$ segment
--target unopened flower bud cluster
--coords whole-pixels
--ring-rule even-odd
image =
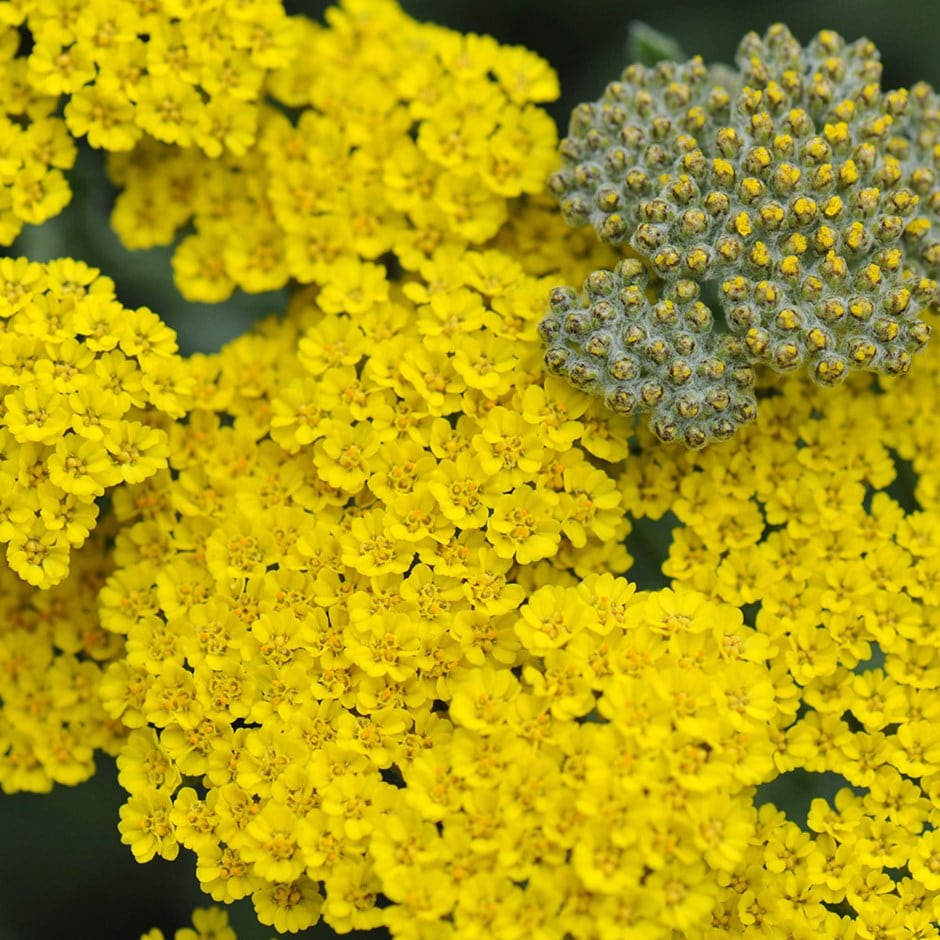
[[[555,288],[550,298],[551,312],[540,325],[541,336],[549,345],[545,363],[552,372],[565,375],[576,388],[603,396],[607,406],[620,415],[649,410],[653,431],[664,441],[681,440],[691,447],[731,437],[739,424],[755,420],[754,371],[746,360],[741,340],[730,334],[713,334],[711,310],[699,299],[699,285],[687,278],[670,283],[659,301],[651,304],[647,295],[647,273],[642,261],[632,258],[621,261],[613,271],[594,271],[583,284],[590,305],[585,309],[572,288]]]
[[[805,49],[779,24],[760,37],[751,33],[738,49],[739,87],[719,85],[698,57],[683,65],[629,66],[597,102],[578,105],[560,149],[564,165],[549,182],[568,223],[591,226],[603,241],[632,248],[649,267],[653,284],[665,300],[688,282],[696,283],[729,333],[740,339],[746,360],[782,372],[804,367],[819,384],[833,385],[858,369],[893,375],[906,373],[931,332],[919,315],[936,297],[940,248],[935,223],[940,205],[934,151],[940,120],[936,93],[926,84],[883,93],[878,51],[867,39],[848,44],[837,34],[823,30]],[[561,321],[575,310],[569,303],[562,314],[554,305],[545,327],[548,367],[577,384],[584,370],[591,371],[597,332],[628,329],[628,317],[573,332]],[[613,377],[599,376],[590,388],[612,403],[616,394]],[[653,426],[669,432],[682,415],[663,416],[660,402],[653,407]],[[674,329],[688,329],[680,317]]]

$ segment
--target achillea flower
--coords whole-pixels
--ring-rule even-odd
[[[181,417],[187,408],[187,379],[176,351],[175,335],[149,309],[127,310],[114,298],[113,283],[82,263],[65,259],[41,265],[22,259],[0,260],[0,309],[6,329],[0,354],[1,448],[0,469],[8,483],[0,502],[0,541],[7,543],[7,563],[21,578],[42,589],[58,583],[67,576],[71,551],[84,543],[99,514],[95,500],[121,482],[141,482],[166,465],[168,452],[167,433],[159,426],[158,414]]]
[[[301,931],[322,919],[339,931],[385,927],[395,936],[877,934],[900,924],[927,935],[936,901],[939,353],[929,349],[906,380],[888,386],[849,375],[841,398],[783,379],[781,394],[753,384],[754,337],[714,340],[696,268],[741,264],[729,272],[739,304],[768,304],[796,268],[786,257],[759,278],[757,268],[780,251],[774,202],[808,242],[797,263],[837,281],[843,249],[854,297],[894,305],[921,278],[860,253],[865,235],[848,219],[876,175],[905,167],[901,137],[863,113],[869,96],[907,134],[933,126],[918,92],[907,103],[874,87],[870,46],[841,51],[830,33],[810,48],[819,76],[769,65],[809,54],[772,29],[764,48],[746,41],[751,82],[772,121],[800,123],[792,94],[843,112],[808,138],[781,126],[770,139],[754,94],[739,90],[742,113],[710,98],[689,119],[742,121],[740,153],[714,155],[703,177],[729,198],[721,238],[739,239],[746,259],[716,261],[703,241],[653,262],[668,285],[649,297],[649,275],[555,217],[540,191],[555,133],[533,104],[556,91],[551,69],[527,51],[415,24],[384,0],[351,0],[330,14],[327,29],[249,3],[225,30],[236,51],[200,43],[214,19],[170,5],[163,13],[84,11],[74,22],[41,17],[44,43],[73,43],[55,62],[44,44],[30,67],[81,102],[83,92],[117,102],[101,71],[111,62],[135,115],[115,103],[114,144],[148,126],[178,143],[141,143],[114,161],[125,238],[171,237],[195,213],[197,230],[176,267],[216,299],[237,283],[255,289],[297,279],[286,317],[270,319],[220,352],[180,362],[173,336],[149,310],[125,311],[110,284],[77,262],[0,264],[0,536],[40,589],[0,569],[0,784],[7,791],[75,784],[93,771],[94,749],[117,754],[122,838],[140,861],[192,852],[198,882],[220,904],[251,897],[259,921],[280,931]],[[749,421],[758,392],[761,429],[744,429],[721,455],[657,447],[652,435],[543,371],[538,328],[550,285],[587,276],[591,319],[630,309],[637,327],[683,336],[680,359],[664,333],[639,392],[685,409],[683,434],[699,420],[682,389],[702,376],[719,381],[713,403]],[[831,802],[814,801],[804,827],[755,789],[793,771],[838,773],[848,783]],[[669,588],[642,591],[645,519],[661,520]],[[685,77],[631,71],[662,108],[698,88],[694,62]],[[678,174],[669,200],[693,193],[679,217],[642,222],[680,242],[700,199]],[[183,120],[196,87],[227,159],[201,143],[199,116]],[[221,911],[195,912],[194,931],[232,940]],[[879,200],[916,195],[925,176],[879,183]],[[580,337],[589,323],[571,291],[554,299]],[[838,176],[880,140],[864,186]],[[84,541],[110,494],[114,514],[77,553],[66,578],[67,548]],[[267,93],[302,112],[296,125],[253,103]],[[316,72],[289,56],[292,32],[315,49]],[[770,178],[762,150],[801,169]],[[894,243],[916,246],[920,204]],[[774,190],[745,207],[743,178]],[[237,99],[261,135],[225,116]],[[863,77],[853,111],[835,93]],[[682,137],[650,121],[661,149]],[[903,506],[899,468],[915,479]]]
[[[129,151],[147,134],[160,141],[182,147],[197,146],[215,158],[228,147],[237,152],[253,142],[258,108],[267,74],[290,63],[296,52],[300,29],[285,14],[280,4],[245,3],[233,17],[212,6],[195,11],[176,5],[155,9],[103,4],[89,6],[78,15],[50,16],[41,3],[19,4],[17,25],[31,36],[34,48],[24,61],[26,82],[53,103],[66,94],[65,123],[73,137],[87,136],[90,145],[112,151]]]
[[[299,112],[294,124],[276,109],[257,108],[257,145],[231,148],[237,155],[220,162],[220,146],[210,147],[197,117],[187,117],[186,95],[202,81],[183,72],[156,96],[146,83],[172,81],[162,76],[140,80],[134,119],[158,141],[173,142],[174,134],[185,151],[144,138],[132,151],[114,156],[110,174],[121,189],[111,223],[126,245],[134,248],[171,242],[175,231],[191,220],[195,230],[174,253],[174,270],[180,291],[193,300],[220,301],[237,287],[254,292],[279,288],[290,281],[323,284],[323,308],[363,312],[374,296],[388,295],[383,269],[372,262],[393,250],[405,268],[416,270],[438,247],[482,244],[494,237],[508,219],[507,200],[543,190],[545,177],[554,167],[555,128],[550,118],[533,104],[557,96],[557,81],[545,62],[521,47],[509,48],[410,20],[392,2],[338,9],[326,29],[289,17],[282,22],[285,36],[304,47],[304,56],[272,65],[266,91],[278,102]],[[163,101],[163,118],[145,104]],[[227,94],[233,115],[244,108]],[[190,103],[201,114],[211,102]],[[194,179],[206,180],[196,188],[183,183]],[[154,209],[172,203],[170,214]]]
[[[38,225],[58,214],[71,199],[71,191],[64,174],[74,165],[77,149],[62,118],[56,115],[57,93],[44,93],[27,80],[25,59],[17,54],[20,42],[15,22],[6,17],[0,29],[0,72],[4,103],[0,118],[0,245],[10,245],[26,224]],[[17,11],[13,16],[14,21],[22,15]]]
[[[216,907],[194,909],[192,916],[192,927],[178,928],[173,935],[173,940],[237,940],[234,929],[229,926],[228,913],[224,909]],[[163,932],[156,927],[141,936],[140,940],[165,940]]]
[[[652,429],[662,441],[681,440],[692,447],[727,438],[756,415],[749,364],[764,364],[781,373],[804,366],[817,383],[832,386],[857,369],[895,375],[906,373],[931,332],[921,315],[936,297],[939,248],[933,233],[939,204],[932,152],[939,118],[936,95],[927,84],[882,93],[877,49],[867,39],[848,44],[834,32],[822,31],[804,50],[781,24],[760,37],[752,33],[743,39],[736,57],[740,75],[708,70],[698,57],[683,65],[629,66],[598,102],[579,105],[559,150],[565,165],[549,183],[571,225],[591,224],[602,240],[630,247],[644,262],[628,261],[613,272],[595,272],[585,283],[583,296],[569,289],[555,291],[551,313],[542,324],[547,367],[623,414],[650,412]]]
[[[104,666],[120,657],[124,647],[117,637],[103,629],[97,616],[97,593],[112,563],[106,548],[106,527],[95,533],[77,556],[71,573],[59,583],[40,592],[17,577],[9,567],[0,566],[0,715],[0,787],[5,793],[50,791],[54,784],[75,785],[93,776],[95,750],[113,754],[126,731],[122,724],[108,717],[96,693]]]

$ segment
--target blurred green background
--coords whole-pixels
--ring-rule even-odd
[[[523,44],[543,55],[560,73],[564,96],[551,110],[563,131],[572,105],[596,97],[625,64],[627,28],[631,20],[642,20],[676,39],[686,54],[700,53],[708,62],[731,61],[740,35],[782,19],[804,43],[820,28],[834,28],[850,39],[868,35],[882,51],[885,87],[898,87],[922,79],[940,85],[936,38],[940,33],[940,4],[923,0],[860,0],[723,3],[617,0],[554,3],[543,0],[404,0],[403,7],[417,19],[428,19],[466,31],[488,33],[509,44]],[[157,861],[139,867],[120,843],[116,827],[122,794],[114,779],[113,761],[104,759],[93,782],[45,796],[21,795],[0,797],[0,940],[136,940],[142,932],[159,925],[167,935],[187,923],[192,906],[212,902],[197,891],[192,856],[184,851],[174,864]],[[171,284],[168,249],[128,254],[118,244],[106,224],[112,196],[97,153],[85,149],[72,180],[76,198],[59,220],[25,234],[11,251],[41,260],[67,254],[97,265],[114,278],[124,304],[152,306],[179,331],[184,351],[210,351],[244,330],[257,317],[280,308],[282,296],[236,297],[222,308],[186,304]],[[804,776],[780,779],[761,796],[785,806],[800,822],[812,796],[831,793],[835,781]],[[636,533],[630,547],[634,555],[643,554],[649,587],[660,586],[653,581],[662,534],[655,530]],[[247,901],[232,909],[241,940],[260,940],[274,933],[258,927]],[[326,3],[288,2],[289,11],[319,17]],[[306,938],[334,936],[326,929],[306,932]]]

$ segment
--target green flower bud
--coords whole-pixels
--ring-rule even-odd
[[[753,364],[762,363],[781,373],[804,367],[816,383],[835,385],[855,369],[902,375],[930,336],[920,314],[935,300],[940,269],[940,201],[933,150],[940,142],[940,100],[925,82],[908,90],[881,91],[879,52],[867,39],[849,43],[832,31],[821,31],[805,48],[780,24],[741,39],[735,75],[700,60],[629,65],[598,101],[577,106],[560,149],[563,167],[548,183],[568,223],[591,226],[604,242],[629,245],[639,257],[620,262],[615,289],[596,272],[587,280],[580,313],[572,307],[571,293],[552,294],[550,324],[541,330],[556,365],[560,346],[576,354],[578,366],[564,362],[570,379],[595,390],[622,413],[650,410],[653,430],[663,439],[692,442],[722,439],[755,414]],[[722,419],[704,423],[692,414],[694,401]],[[606,368],[596,376],[585,363],[604,359]]]

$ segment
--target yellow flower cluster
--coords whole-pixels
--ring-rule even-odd
[[[693,590],[745,609],[774,651],[774,668],[786,671],[800,688],[800,716],[780,737],[775,758],[779,771],[836,772],[852,787],[841,790],[834,805],[815,801],[805,827],[766,806],[746,862],[714,918],[714,937],[736,934],[757,924],[774,931],[802,921],[812,936],[935,936],[940,912],[940,845],[934,832],[940,821],[940,697],[940,638],[937,633],[940,511],[937,392],[940,382],[940,352],[928,348],[920,372],[882,384],[853,376],[845,393],[835,398],[792,381],[763,398],[761,422],[735,448],[682,454],[650,446],[634,457],[626,499],[636,517],[673,511],[679,520],[664,568],[677,592]],[[838,928],[832,924],[832,909],[853,915]]]
[[[64,122],[73,138],[86,137],[92,147],[125,152],[147,138],[186,148],[196,146],[213,157],[226,150],[240,154],[255,141],[259,102],[265,98],[268,75],[292,63],[302,31],[298,22],[287,17],[280,2],[245,0],[232,4],[221,0],[141,2],[122,0],[26,0],[2,3],[0,21],[7,29],[4,46],[13,58],[6,84],[24,83],[32,96],[53,111],[64,96]],[[18,55],[20,34],[30,41]]]
[[[98,690],[104,665],[124,653],[121,639],[102,628],[97,611],[98,593],[113,564],[106,542],[106,526],[101,526],[77,555],[71,574],[59,585],[39,592],[16,577],[6,566],[0,566],[0,776],[2,792],[49,792],[54,784],[75,785],[91,777],[95,771],[94,752],[99,749],[113,755],[127,730],[106,714],[99,700]]]
[[[435,299],[389,317],[385,305],[360,318],[295,309],[289,324],[233,343],[221,357],[220,395],[235,424],[222,428],[211,412],[193,412],[201,451],[224,456],[208,468],[198,453],[170,460],[180,476],[166,485],[163,507],[125,529],[128,542],[150,546],[156,532],[167,532],[158,567],[130,555],[102,592],[102,621],[126,636],[128,656],[110,669],[102,688],[110,713],[136,727],[118,759],[122,782],[132,795],[122,813],[122,833],[139,859],[176,856],[180,843],[196,852],[199,881],[219,901],[251,894],[261,920],[283,930],[304,928],[321,913],[337,930],[388,924],[399,937],[426,921],[422,937],[471,930],[500,936],[525,919],[582,934],[594,920],[677,927],[698,923],[715,903],[719,880],[743,854],[754,823],[748,786],[773,776],[772,731],[793,719],[788,676],[779,690],[764,663],[769,647],[729,606],[716,606],[693,592],[633,597],[633,586],[609,573],[629,564],[620,544],[620,498],[602,462],[590,465],[588,445],[617,460],[626,452],[596,435],[561,383],[506,390],[491,400],[461,382],[458,358],[479,336],[464,315],[443,332],[436,306],[447,297],[484,314],[484,297],[471,287],[485,261],[517,283],[508,289],[492,277],[486,307],[522,310],[522,375],[537,362],[535,287],[494,252],[441,275]],[[264,370],[248,393],[240,379],[248,361]],[[294,361],[284,355],[297,324],[306,322]],[[654,887],[641,860],[661,853]],[[395,907],[374,907],[383,893]],[[685,846],[677,857],[662,841]]]
[[[176,251],[176,278],[193,297],[298,284],[288,309],[214,355],[178,359],[174,336],[151,311],[122,308],[108,279],[78,262],[0,261],[0,539],[9,545],[0,588],[0,788],[44,791],[91,775],[94,748],[113,753],[128,798],[120,812],[120,836],[140,862],[193,852],[199,885],[220,904],[250,897],[261,923],[292,933],[323,920],[339,932],[385,926],[396,940],[511,938],[938,937],[940,900],[940,643],[933,628],[940,606],[939,350],[927,349],[919,371],[888,383],[854,374],[838,396],[759,378],[760,420],[728,443],[701,453],[659,445],[652,433],[544,372],[537,326],[548,309],[549,286],[612,265],[612,251],[567,228],[543,201],[556,133],[535,103],[558,90],[550,69],[530,53],[411,21],[386,0],[347,0],[324,28],[282,16],[278,4],[109,4],[4,4],[2,17],[57,40],[59,71],[90,57],[94,74],[65,94],[107,88],[101,35],[133,47],[145,17],[162,61],[207,94],[199,68],[212,60],[205,25],[235,9],[217,41],[271,74],[254,86],[296,112],[296,123],[249,95],[259,134],[213,151],[192,134],[188,147],[130,119],[143,136],[111,165],[123,190],[114,220],[127,241],[166,242],[192,218],[196,230]],[[795,820],[763,800],[759,786],[791,773],[839,773],[849,786]],[[645,591],[624,540],[669,513],[667,589]],[[223,910],[207,909],[175,938],[235,940]],[[42,54],[11,58],[22,86],[39,88]],[[67,568],[70,550],[85,542],[106,493],[112,512]],[[283,63],[289,30],[308,52]],[[12,96],[18,114],[46,118]]]
[[[273,73],[269,87],[272,103],[260,109],[257,145],[224,154],[168,147],[150,139],[110,160],[111,176],[121,189],[111,221],[122,242],[132,249],[171,243],[180,228],[190,223],[195,231],[178,245],[173,261],[176,284],[188,299],[214,302],[226,299],[236,286],[252,293],[276,289],[288,283],[325,283],[340,279],[361,292],[365,308],[383,280],[381,266],[372,263],[391,252],[403,268],[414,271],[438,248],[481,244],[494,236],[508,217],[507,198],[543,191],[545,177],[555,166],[556,129],[550,117],[531,103],[556,97],[558,80],[545,62],[523,48],[503,47],[487,37],[465,35],[407,18],[394,3],[369,0],[329,11],[329,28],[297,23],[305,54],[290,68]]]
[[[56,114],[58,102],[57,96],[42,93],[28,82],[26,58],[18,55],[20,37],[14,23],[19,19],[14,3],[4,2],[0,4],[0,90],[2,94],[0,109],[0,246],[10,245],[26,224],[38,225],[57,215],[71,199],[71,191],[63,172],[73,167],[76,156],[76,147],[62,118]]]
[[[0,259],[0,541],[5,544],[8,566],[32,585],[46,589],[67,576],[71,550],[83,544],[98,517],[97,499],[120,482],[139,482],[166,465],[169,439],[159,424],[164,415],[179,419],[185,412],[187,379],[173,332],[147,307],[129,311],[115,298],[113,281],[81,262],[65,259],[42,264],[8,258]]]

